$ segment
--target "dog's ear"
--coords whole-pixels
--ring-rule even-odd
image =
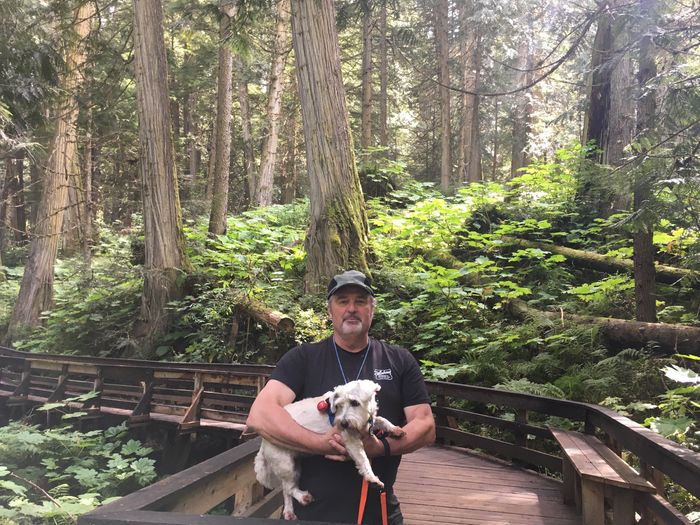
[[[338,399],[339,395],[336,391],[330,397],[330,411],[331,413],[335,413],[336,411],[335,407],[337,399]]]

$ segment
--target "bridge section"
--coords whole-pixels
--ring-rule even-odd
[[[577,429],[598,439],[601,447],[631,463],[656,491],[633,494],[631,515],[640,517],[640,524],[690,525],[688,521],[664,499],[668,478],[700,498],[700,455],[668,440],[611,410],[588,404],[444,382],[428,382],[437,426],[438,442],[451,448],[434,447],[405,457],[396,489],[404,502],[407,523],[551,524],[564,525],[578,523],[572,507],[563,507],[556,494],[563,469],[561,450],[549,427],[556,425]],[[72,403],[90,418],[114,416],[126,418],[132,426],[168,424],[181,434],[205,432],[213,428],[239,437],[249,407],[271,369],[263,366],[152,362],[27,353],[0,348],[0,419],[19,415],[37,404],[95,392],[89,401]],[[86,515],[79,520],[79,524],[103,524],[192,523],[192,513],[200,524],[263,523],[278,511],[281,499],[277,492],[266,492],[256,483],[252,462],[260,442],[256,438]],[[463,453],[468,448],[499,459],[501,463]],[[604,479],[596,505],[608,504]],[[207,515],[213,509],[220,513],[222,506],[236,517]],[[525,466],[537,474],[522,471]]]

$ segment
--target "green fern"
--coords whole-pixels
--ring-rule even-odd
[[[565,395],[563,391],[550,383],[541,384],[532,382],[527,379],[518,379],[516,380],[510,380],[500,384],[494,385],[496,389],[508,391],[519,392],[535,395],[564,399]]]

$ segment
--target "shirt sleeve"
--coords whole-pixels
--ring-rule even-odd
[[[418,363],[415,358],[408,350],[402,349],[405,368],[402,377],[401,385],[402,403],[404,408],[410,406],[427,403],[430,404],[430,399],[425,382]]]
[[[303,351],[303,346],[299,346],[292,349],[282,356],[269,378],[274,379],[283,383],[287,386],[294,392],[298,400],[304,388],[304,380],[306,367],[305,364],[305,355]]]

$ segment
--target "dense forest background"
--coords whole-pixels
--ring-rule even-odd
[[[290,345],[328,335],[323,288],[339,269],[356,268],[371,274],[380,295],[372,334],[412,349],[429,378],[479,384],[605,404],[698,451],[700,268],[700,6],[696,1],[650,0],[591,2],[456,0],[303,0],[77,1],[5,0],[0,5],[0,323],[4,344],[34,351],[189,361],[274,363]]]

